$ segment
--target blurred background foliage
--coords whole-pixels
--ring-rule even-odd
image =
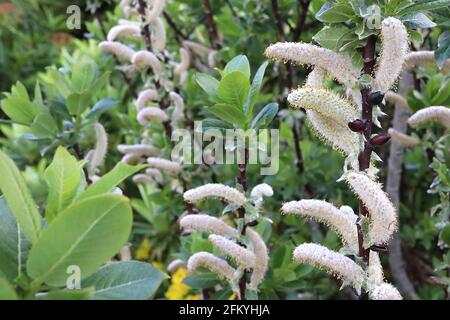
[[[339,239],[334,232],[298,218],[280,215],[279,209],[284,201],[306,198],[326,199],[338,206],[344,203],[357,208],[357,201],[344,184],[335,182],[341,174],[344,158],[320,142],[306,123],[302,112],[293,113],[287,109],[286,99],[288,88],[303,84],[307,72],[304,68],[288,67],[271,63],[267,70],[263,88],[256,108],[263,107],[262,102],[276,101],[280,102],[280,111],[272,126],[281,131],[280,170],[276,176],[259,176],[259,166],[249,166],[249,186],[265,182],[273,186],[276,196],[266,199],[264,215],[273,220],[273,226],[262,224],[258,226],[270,246],[271,269],[261,289],[261,299],[294,299],[305,298],[332,299],[352,298],[352,292],[339,290],[340,284],[319,271],[292,263],[291,253],[294,246],[305,241],[318,242],[332,249],[338,248]],[[18,80],[32,93],[38,80],[43,89],[45,98],[52,99],[54,87],[49,80],[49,66],[70,69],[86,56],[94,60],[100,73],[112,71],[107,84],[97,93],[96,97],[116,99],[117,105],[99,116],[109,135],[108,157],[101,172],[106,172],[121,160],[116,148],[119,143],[137,143],[140,139],[140,126],[135,122],[134,98],[137,88],[145,80],[136,75],[126,80],[112,57],[101,52],[96,45],[105,38],[105,33],[123,17],[117,1],[49,0],[0,0],[0,91],[9,91]],[[164,14],[168,35],[168,46],[176,52],[182,40],[193,40],[219,50],[219,68],[237,54],[246,54],[254,71],[265,59],[263,53],[267,46],[279,40],[309,42],[322,26],[314,17],[326,1],[320,0],[209,0],[219,33],[216,40],[208,36],[202,0],[169,1]],[[435,146],[443,128],[435,127],[423,128],[417,132],[425,143],[406,151],[402,177],[400,219],[402,244],[407,270],[421,298],[443,298],[442,286],[434,279],[449,269],[439,269],[444,254],[449,261],[448,248],[438,246],[440,216],[430,214],[433,207],[449,201],[441,196],[448,184],[436,191],[443,179],[435,183],[434,192],[427,191],[440,172],[448,172],[448,146]],[[184,209],[180,199],[174,201],[172,185],[166,185],[161,191],[141,190],[129,181],[122,187],[128,197],[132,198],[136,216],[131,242],[135,258],[148,261],[163,269],[176,257],[185,258],[198,251],[212,251],[210,243],[197,235],[180,238],[176,221]],[[45,199],[42,189],[42,174],[51,156],[43,155],[37,143],[22,138],[26,131],[23,126],[9,123],[3,113],[0,119],[0,146],[20,165],[37,201]],[[450,77],[431,69],[420,69],[416,74],[417,86],[407,93],[408,102],[413,110],[432,105],[450,106]],[[436,50],[440,34],[449,29],[449,8],[438,10],[429,16],[439,25],[431,29],[424,29],[414,38],[413,49]],[[192,69],[184,96],[192,119],[203,119],[202,110],[211,103],[192,77],[196,71]],[[236,168],[230,165],[212,165],[209,171],[191,177],[189,184],[193,187],[217,180],[221,183],[235,185]],[[170,286],[174,297],[195,297],[199,288],[216,284],[218,280],[205,273],[204,278],[188,279],[189,290],[174,280],[159,291],[161,297]],[[82,29],[67,30],[67,6],[78,4],[82,11]],[[96,142],[91,131],[79,138],[83,151]],[[220,215],[221,204],[213,201],[207,203],[208,213]],[[429,152],[440,148],[445,155],[437,165]],[[386,254],[382,254],[387,277],[391,281]],[[295,140],[300,139],[301,159],[295,151]],[[386,160],[381,167],[382,182],[386,175]],[[387,159],[388,151],[387,147],[380,152],[383,159]],[[222,298],[232,293],[223,292],[215,298]],[[392,106],[387,106],[387,113],[392,115]],[[175,289],[183,291],[178,296],[173,293]]]

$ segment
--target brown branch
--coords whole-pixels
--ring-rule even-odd
[[[209,38],[212,48],[217,50],[221,48],[220,39],[214,19],[212,8],[210,3],[209,0],[203,0],[203,6],[206,16],[205,22],[207,29]]]
[[[79,160],[83,160],[84,158],[83,154],[79,145],[80,144],[75,144],[73,147],[75,153],[78,159]],[[86,166],[83,166],[82,171],[83,169],[83,172],[87,185],[91,185],[92,183],[92,181],[89,176],[88,170],[87,170]]]
[[[298,7],[297,5],[298,10],[297,17],[297,21],[296,26],[294,30],[293,38],[292,38],[294,42],[297,42],[299,39],[303,30],[305,23],[309,6],[311,1],[309,0],[298,0]],[[301,12],[300,10],[301,7]]]
[[[184,34],[178,27],[175,22],[165,10],[163,13],[164,18],[166,19],[167,23],[172,30],[174,31],[176,38],[179,43],[181,43],[182,40],[184,40],[188,39],[187,35]]]

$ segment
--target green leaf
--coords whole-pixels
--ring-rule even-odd
[[[244,107],[244,111],[246,114],[251,116],[253,112],[253,107],[256,101],[257,95],[259,92],[261,88],[266,68],[267,68],[269,62],[265,61],[259,68],[256,73],[253,79],[249,94],[248,94]]]
[[[337,51],[341,48],[343,44],[353,39],[352,32],[345,28],[340,28],[330,27],[326,26],[314,35],[312,39],[323,47],[336,51]]]
[[[263,108],[253,120],[251,126],[253,128],[257,128],[266,127],[270,124],[277,114],[279,108],[277,103],[269,103]]]
[[[29,242],[20,231],[15,218],[10,209],[3,198],[4,197],[0,197],[0,274],[3,274],[7,280],[12,281],[22,274],[24,263],[30,247],[30,243]]]
[[[10,285],[6,279],[0,277],[0,300],[16,300],[18,299],[13,287]]]
[[[352,8],[349,4],[344,4],[342,3],[333,5],[327,2],[319,11],[316,15],[316,19],[324,23],[337,23],[344,22],[350,19],[354,16],[354,12]]]
[[[208,111],[212,113],[219,118],[234,125],[238,125],[240,127],[245,127],[246,117],[242,110],[237,107],[233,105],[219,103],[207,109]]]
[[[420,1],[414,1],[414,3],[400,10],[400,15],[405,15],[411,13],[420,12],[437,9],[440,8],[444,8],[450,6],[450,0],[422,0]]]
[[[36,117],[30,127],[31,131],[33,135],[40,139],[47,139],[54,138],[58,132],[58,128],[56,123],[52,115],[48,112],[40,112]]]
[[[439,36],[438,41],[438,47],[435,51],[436,58],[436,62],[439,68],[442,68],[447,60],[448,59],[450,58],[450,31],[446,31]]]
[[[92,298],[94,293],[94,289],[92,288],[88,288],[84,289],[68,289],[51,291],[47,293],[44,295],[37,297],[38,300],[87,300]]]
[[[102,267],[89,277],[82,282],[82,287],[95,287],[93,299],[118,300],[145,300],[153,297],[163,280],[168,277],[164,273],[147,263],[135,261],[128,261],[124,262],[114,262]]]
[[[67,79],[63,73],[58,70],[54,67],[51,67],[47,69],[47,71],[50,76],[53,83],[52,83],[56,88],[61,96],[65,98],[69,95],[72,91],[69,84]]]
[[[431,28],[436,26],[436,23],[435,23],[428,18],[425,14],[418,12],[420,13],[414,13],[406,15],[402,17],[401,16],[401,21],[404,23],[406,27],[415,29],[416,28]]]
[[[14,121],[26,125],[30,125],[40,110],[31,102],[28,94],[24,86],[18,81],[15,86],[12,86],[11,92],[2,102],[2,109],[9,118]]]
[[[68,206],[74,198],[76,194],[81,181],[81,167],[79,162],[63,147],[58,147],[52,162],[45,171],[44,175],[49,189],[46,210],[46,218],[49,223],[55,218],[57,214]]]
[[[235,71],[228,74],[223,77],[219,84],[218,93],[218,98],[220,103],[229,104],[234,106],[241,110],[242,110],[246,99],[250,89],[250,85],[248,77],[243,73],[239,71]]]
[[[88,107],[91,99],[92,97],[90,93],[89,92],[81,94],[77,93],[73,93],[69,95],[68,96],[66,100],[67,109],[68,109],[71,115],[73,115],[77,116],[84,112]]]
[[[251,74],[250,68],[250,64],[247,57],[244,55],[238,55],[228,62],[224,69],[224,72],[223,76],[236,71],[240,71],[241,72],[247,76],[247,79],[249,79]]]
[[[37,206],[34,201],[22,175],[17,167],[11,159],[0,150],[0,188],[12,212],[17,220],[22,231],[29,241],[33,243],[36,241],[39,236],[41,229],[41,217],[38,211]]]
[[[75,91],[80,94],[88,90],[93,84],[96,78],[97,74],[97,67],[94,61],[88,57],[84,57],[80,63],[74,64],[72,65],[72,69],[71,80],[72,86]]]
[[[202,273],[204,272],[197,274],[193,276],[189,276],[183,279],[183,283],[190,287],[194,289],[198,289],[211,288],[220,283],[219,279],[218,279],[216,274],[209,272]]]
[[[198,84],[209,96],[213,97],[217,97],[218,89],[219,85],[219,81],[213,77],[207,74],[203,73],[198,73],[195,75],[195,79]]]
[[[32,285],[37,286],[43,283],[53,286],[65,286],[68,276],[67,270],[69,266],[77,265],[80,269],[82,278],[86,278],[97,270],[97,268],[116,254],[127,240],[131,231],[132,221],[132,211],[127,198],[111,194],[104,194],[73,203],[57,216],[33,246],[30,252],[27,262],[27,272],[34,280]]]
[[[132,166],[128,165],[124,163],[119,162],[113,169],[87,188],[77,199],[78,200],[85,199],[92,196],[110,192],[113,189],[124,180],[130,176],[146,167],[148,165]]]
[[[110,73],[111,72],[107,71],[100,77],[96,79],[96,80],[92,85],[89,91],[89,93],[93,96],[104,87],[107,83],[109,79]]]
[[[201,125],[201,131],[200,130],[200,128],[198,128],[198,132],[203,132],[204,132],[211,129],[216,129],[220,130],[233,129],[234,127],[227,122],[221,120],[209,118],[202,120]]]
[[[87,113],[86,117],[88,118],[92,118],[100,116],[100,115],[109,110],[118,104],[118,101],[115,99],[106,98],[99,101],[95,104],[91,110]]]
[[[441,231],[439,236],[442,241],[448,246],[450,246],[450,223],[447,223],[447,224]]]

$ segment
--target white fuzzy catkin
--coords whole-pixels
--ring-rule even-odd
[[[114,41],[118,38],[123,37],[128,37],[139,38],[141,35],[141,30],[138,26],[130,24],[125,24],[127,25],[119,25],[112,27],[108,33],[107,38],[108,41]]]
[[[398,94],[391,91],[387,91],[385,94],[384,99],[388,102],[393,104],[397,107],[409,108],[408,104],[405,98]]]
[[[202,232],[206,232],[223,236],[228,237],[236,237],[239,235],[238,230],[230,226],[223,221],[215,217],[210,216],[205,214],[191,214],[183,217],[179,222],[182,229],[193,230]]]
[[[136,155],[140,157],[141,156],[146,156],[148,157],[153,156],[157,156],[160,154],[160,150],[151,145],[144,144],[140,144],[128,145],[120,144],[117,148],[120,153],[125,154],[129,154],[131,153]]]
[[[410,69],[417,67],[436,67],[435,55],[434,51],[414,51],[416,52],[411,52],[406,55],[404,66],[405,68]],[[450,59],[447,59],[444,64],[442,68],[443,71],[450,71]]]
[[[415,127],[428,122],[435,121],[442,123],[446,128],[450,128],[450,108],[442,106],[432,106],[420,110],[415,113],[408,119],[408,123],[411,127]]]
[[[273,196],[274,192],[272,187],[266,183],[262,183],[255,186],[251,191],[250,195],[253,197],[261,198],[264,197],[269,197]]]
[[[187,266],[188,266],[188,271],[191,272],[195,271],[199,267],[204,267],[217,274],[221,277],[229,281],[233,281],[236,270],[232,267],[224,260],[213,255],[213,254],[206,252],[198,252],[193,255],[189,258]]]
[[[420,140],[416,138],[400,132],[394,129],[394,128],[390,128],[388,129],[388,133],[390,136],[392,141],[406,148],[413,147],[419,144]]]
[[[314,111],[326,117],[331,118],[345,126],[350,122],[358,118],[359,115],[356,106],[344,99],[340,97],[335,93],[326,89],[305,86],[291,91],[287,99],[290,105],[294,108],[301,108]]]
[[[346,155],[348,155],[359,149],[359,139],[358,134],[350,130],[348,126],[341,123],[339,123],[331,118],[326,117],[312,110],[306,110],[307,118],[315,133],[317,135],[334,149]]]
[[[137,116],[137,120],[140,124],[144,126],[145,125],[150,121],[156,121],[163,122],[168,121],[168,116],[165,111],[162,110],[156,107],[146,107],[138,112]]]
[[[125,19],[119,19],[118,21],[118,25],[128,25],[139,26],[140,24],[139,22],[135,21],[133,21]]]
[[[337,277],[337,278],[349,283],[356,289],[360,289],[366,277],[366,274],[364,270],[352,260],[342,254],[338,253],[318,244],[310,243],[305,243],[298,246],[294,251],[293,255],[296,262],[309,264],[319,268]]]
[[[369,295],[371,300],[401,300],[403,299],[401,295],[397,289],[395,287],[388,283],[384,283],[374,288],[376,289],[374,289]]]
[[[152,48],[154,52],[159,52],[163,51],[166,45],[166,30],[163,22],[161,18],[155,18],[155,19],[151,25],[153,30],[152,37]]]
[[[395,208],[380,184],[369,178],[364,172],[347,172],[346,180],[354,192],[356,193],[367,209],[370,215],[370,228],[369,230],[370,244],[380,245],[385,244],[389,241],[393,233],[397,227],[397,217]]]
[[[144,50],[142,50],[135,53],[132,58],[131,61],[138,69],[141,69],[147,66],[149,66],[152,68],[153,74],[157,76],[161,74],[162,70],[161,62],[159,60],[154,53]]]
[[[170,274],[174,274],[178,269],[182,268],[186,268],[187,266],[186,262],[180,259],[176,259],[169,263],[169,264],[167,267],[167,269]]]
[[[301,65],[310,65],[319,67],[327,71],[327,73],[341,83],[348,87],[352,87],[359,75],[359,72],[353,67],[351,57],[346,53],[337,53],[329,49],[319,47],[315,45],[306,43],[298,43],[286,42],[284,43],[277,43],[270,46],[266,49],[265,54],[268,58],[285,63],[289,61]]]
[[[251,251],[222,236],[218,235],[210,234],[208,239],[214,246],[218,248],[221,253],[231,258],[241,267],[245,269],[251,269],[255,267],[256,258],[255,254]]]
[[[326,71],[323,69],[319,67],[314,67],[314,68],[308,75],[304,86],[317,87],[321,88],[323,85],[326,75]]]
[[[336,232],[340,237],[345,245],[346,245],[351,249],[356,252],[358,251],[358,237],[356,223],[356,214],[351,218],[333,205],[325,201],[308,199],[308,200],[293,201],[285,203],[280,210],[286,214],[294,214],[315,220],[324,223]]]
[[[159,170],[168,174],[176,175],[180,173],[182,169],[181,165],[179,163],[172,161],[166,159],[153,157],[149,157],[148,159],[147,157],[147,163],[151,166],[149,167],[155,168]]]
[[[216,64],[216,57],[218,52],[214,50],[209,53],[207,57],[208,65],[210,68],[214,68]]]
[[[213,197],[222,199],[229,203],[241,206],[247,201],[245,195],[238,190],[234,188],[225,185],[219,184],[207,184],[196,188],[186,191],[183,196],[185,201],[192,203],[194,203],[207,198]]]
[[[108,137],[106,132],[104,128],[100,123],[96,123],[95,128],[96,144],[91,157],[90,160],[90,164],[92,168],[96,168],[102,165],[104,161],[107,152],[108,144]]]
[[[261,283],[264,279],[266,273],[268,269],[269,261],[268,249],[264,241],[261,237],[256,231],[249,227],[246,227],[246,235],[252,243],[253,249],[256,259],[251,278],[250,283],[250,287],[254,288],[256,289]]]
[[[145,184],[143,185],[149,184],[153,184],[154,182],[154,180],[152,178],[145,174],[137,174],[133,176],[132,181],[136,184]]]
[[[177,93],[173,91],[169,93],[170,100],[171,99],[175,106],[172,114],[171,121],[174,126],[177,126],[180,121],[184,120],[184,114],[185,106],[183,98]]]
[[[161,184],[163,181],[163,177],[161,172],[157,169],[151,168],[147,168],[145,172],[147,176],[148,176],[157,183]]]
[[[146,10],[146,22],[148,23],[152,23],[156,18],[160,17],[163,11],[166,4],[166,0],[153,0],[151,3],[151,8]]]
[[[135,51],[127,46],[119,42],[109,41],[103,41],[99,43],[99,48],[103,51],[108,52],[113,54],[117,57],[131,62],[132,58],[135,53]]]
[[[384,279],[383,269],[381,263],[378,253],[374,251],[370,250],[369,255],[369,265],[367,270],[368,278],[371,284],[377,286],[381,285],[383,283]]]
[[[376,91],[386,92],[391,88],[399,76],[402,70],[402,66],[404,62],[409,49],[408,40],[408,34],[406,28],[400,20],[392,17],[389,17],[383,20],[381,28],[382,48],[375,74],[373,86],[373,90]]]
[[[182,73],[188,70],[188,69],[190,65],[190,61],[191,57],[189,52],[188,50],[184,48],[180,48],[179,50],[180,56],[180,62],[175,66],[174,70],[174,74],[181,76]]]
[[[139,160],[141,156],[133,153],[129,153],[124,155],[121,160],[122,163],[131,164],[134,162]]]
[[[198,43],[192,41],[186,40],[182,42],[183,47],[184,47],[191,51],[201,55],[207,56],[210,52],[214,51],[213,49],[206,47]]]
[[[138,95],[138,97],[136,101],[136,109],[139,111],[147,107],[147,103],[150,101],[157,101],[158,99],[158,94],[156,90],[152,89],[146,89],[148,90],[141,91]]]

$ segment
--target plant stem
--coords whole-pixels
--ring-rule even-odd
[[[74,150],[78,159],[79,160],[85,159],[84,158],[83,154],[81,151],[79,144],[75,144],[73,147]],[[88,171],[86,167],[84,165],[83,167],[83,171],[85,178],[87,184],[90,185],[92,184],[92,180],[90,179]]]
[[[359,170],[364,171],[368,169],[370,165],[371,155],[373,149],[370,143],[370,139],[372,132],[372,111],[373,107],[369,104],[368,99],[370,93],[370,89],[366,87],[361,89],[362,101],[362,118],[366,125],[363,132],[365,139],[364,149],[359,156]],[[372,75],[375,63],[375,47],[377,38],[372,35],[369,38],[366,44],[363,48],[362,53],[364,65],[364,74]],[[369,250],[364,248],[364,236],[363,231],[359,222],[360,222],[362,216],[368,216],[368,212],[362,201],[359,201],[359,211],[360,215],[358,219],[357,227],[359,247],[359,255],[367,265],[369,262]],[[361,298],[365,296],[364,292],[361,297]]]
[[[212,8],[210,3],[209,0],[203,0],[203,5],[204,11],[206,15],[206,19],[205,21],[208,33],[208,34],[212,48],[217,50],[221,48],[219,35],[217,29],[213,14]]]

